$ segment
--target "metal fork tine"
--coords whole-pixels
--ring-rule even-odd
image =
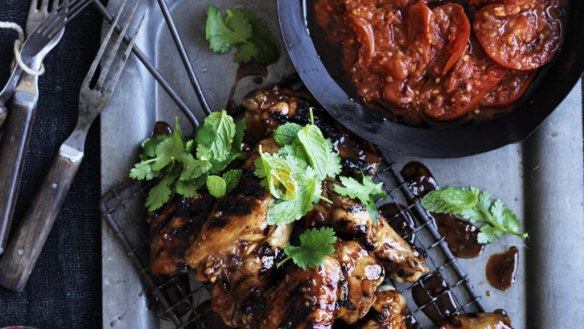
[[[83,1],[78,1],[68,9],[70,10],[66,12],[65,18],[62,20],[57,20],[58,24],[52,27],[48,33],[49,37],[53,37],[57,33],[65,26],[67,22],[75,17],[80,13],[90,4],[95,0],[81,0]]]
[[[122,59],[117,62],[112,72],[113,72],[110,78],[107,82],[104,88],[103,94],[108,96],[112,94],[115,87],[119,79],[127,61],[132,51],[133,46],[140,31],[142,25],[146,16],[146,13],[143,13],[135,29],[130,37],[130,41],[127,45],[123,55]]]
[[[58,9],[61,4],[62,1],[60,0],[53,0],[53,3],[51,7],[50,12],[54,12]],[[62,2],[66,2],[69,0],[65,0]]]
[[[45,13],[49,12],[48,11],[48,8],[50,0],[41,0],[41,5],[40,10]]]
[[[94,78],[94,76],[104,54],[109,44],[114,31],[117,25],[122,14],[124,8],[128,0],[124,0],[120,6],[112,24],[107,33],[99,49],[95,59],[92,64],[90,68],[88,73],[85,78],[82,85],[82,89],[89,88],[89,85]],[[103,70],[101,73],[103,74]]]
[[[51,31],[54,26],[60,22],[66,19],[66,14],[69,10],[69,6],[72,6],[79,2],[79,0],[73,0],[69,1],[65,1],[54,11],[50,15],[39,27],[36,32],[39,33],[46,33],[47,31]]]
[[[122,43],[124,37],[127,33],[138,6],[138,1],[136,1],[132,9],[123,23],[123,27],[116,40],[110,48],[105,58],[105,62],[102,66],[101,74],[94,88],[95,90],[103,89],[103,84],[105,80],[108,76],[110,71],[110,67],[117,56],[116,55]]]
[[[36,11],[36,10],[38,6],[38,0],[31,0],[31,3],[29,11],[30,12]]]

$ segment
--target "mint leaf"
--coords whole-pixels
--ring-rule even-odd
[[[222,198],[226,193],[226,184],[225,180],[221,177],[215,175],[211,175],[206,178],[208,179],[207,180],[206,185],[209,192],[213,197],[218,198]]]
[[[332,144],[329,140],[324,137],[320,129],[314,125],[308,125],[304,127],[297,133],[298,139],[302,145],[307,155],[308,160],[310,164],[315,170],[319,178],[323,180],[328,177],[333,178],[340,173],[341,170],[340,157],[334,152]]]
[[[293,143],[296,139],[299,131],[303,128],[301,125],[294,123],[286,123],[286,124],[279,126],[274,132],[273,136],[275,141],[281,146],[289,145]]]
[[[233,169],[228,171],[223,174],[223,179],[225,180],[226,184],[226,193],[228,193],[232,191],[238,184],[240,180],[242,174],[242,170],[240,169]]]
[[[431,191],[422,199],[422,206],[429,211],[439,213],[460,214],[474,207],[478,201],[479,197],[479,191],[476,187],[460,188],[447,187],[439,190]]]
[[[235,124],[232,117],[228,115],[226,111],[222,110],[223,111],[213,113],[206,118],[201,129],[197,131],[195,140],[198,144],[197,149],[197,158],[204,160],[212,160],[220,162],[227,159],[231,152],[233,142],[235,134]]]

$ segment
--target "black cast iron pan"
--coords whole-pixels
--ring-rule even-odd
[[[314,0],[278,0],[279,19],[285,45],[292,62],[308,89],[327,111],[342,124],[363,138],[383,148],[408,155],[438,158],[460,157],[486,152],[513,143],[519,142],[527,138],[562,101],[581,77],[584,70],[584,1],[580,0],[569,1],[563,0],[562,6],[565,11],[563,46],[555,61],[543,68],[533,88],[513,112],[490,121],[456,126],[443,129],[412,127],[375,116],[373,111],[352,100],[350,95],[331,76],[321,60],[310,34],[308,8],[314,4]]]

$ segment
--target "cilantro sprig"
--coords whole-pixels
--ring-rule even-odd
[[[318,229],[314,228],[304,232],[299,236],[300,242],[300,246],[295,246],[287,244],[284,251],[287,256],[284,260],[280,261],[276,266],[280,267],[289,260],[292,259],[294,263],[303,269],[311,268],[322,265],[325,257],[331,254],[335,251],[334,246],[336,239],[335,233],[332,228],[322,228]]]
[[[242,8],[227,9],[225,17],[216,6],[208,6],[205,33],[206,40],[209,42],[210,49],[217,53],[224,53],[234,48],[238,49],[234,56],[234,61],[241,63],[247,63],[253,60],[258,63],[263,64],[271,64],[277,62],[280,56],[280,46],[278,40],[262,21],[252,13]]]
[[[311,111],[311,123],[303,127],[294,123],[288,123],[281,126],[274,131],[274,139],[282,148],[274,154],[264,153],[260,147],[260,155],[255,163],[255,175],[262,180],[262,185],[268,189],[273,197],[268,208],[267,221],[269,225],[290,223],[298,220],[312,209],[315,202],[322,200],[329,201],[322,197],[322,181],[328,177],[333,178],[341,171],[340,157],[335,153],[330,140],[326,139],[318,127],[314,123]]]
[[[242,157],[241,145],[245,128],[245,120],[235,124],[232,118],[224,111],[213,113],[206,118],[201,127],[197,130],[195,139],[186,141],[176,118],[175,127],[171,135],[154,137],[146,139],[141,143],[142,149],[140,160],[131,170],[129,176],[136,180],[158,180],[157,184],[151,188],[147,196],[146,205],[148,211],[155,211],[164,205],[177,194],[187,197],[193,197],[203,186],[207,187],[211,195],[218,198],[222,197],[236,186],[242,171],[229,171],[219,176],[232,161]]]
[[[480,190],[474,187],[449,187],[428,193],[422,200],[422,205],[429,211],[439,213],[445,213],[459,216],[467,220],[472,223],[483,223],[477,238],[477,242],[483,244],[491,243],[501,238],[506,234],[515,235],[522,239],[526,239],[529,234],[520,232],[520,222],[516,215],[499,199],[491,200],[490,193],[486,190]]]
[[[361,183],[355,179],[350,177],[338,177],[342,185],[335,184],[334,189],[338,194],[352,198],[359,199],[362,203],[366,205],[368,211],[373,221],[377,223],[378,215],[378,211],[375,202],[375,197],[383,198],[387,198],[387,194],[383,189],[383,183],[375,183],[371,177],[363,175]]]

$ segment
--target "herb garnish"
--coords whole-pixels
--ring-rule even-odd
[[[334,178],[341,171],[340,158],[334,151],[330,140],[326,139],[318,127],[314,123],[311,110],[311,123],[303,127],[297,124],[291,123],[283,125],[276,130],[274,138],[282,148],[275,154],[267,154],[260,149],[260,156],[256,161],[255,175],[262,180],[262,185],[267,188],[273,196],[268,209],[267,221],[269,225],[286,224],[298,220],[312,209],[314,203],[320,200],[327,200],[322,197],[322,181],[328,177]]]
[[[206,185],[211,195],[218,198],[223,196],[236,185],[242,173],[228,171],[222,177],[214,174],[219,174],[234,160],[242,157],[241,146],[246,124],[243,120],[236,124],[230,116],[224,111],[213,113],[206,118],[202,126],[197,131],[195,140],[185,140],[179,125],[177,117],[174,130],[171,135],[161,136],[145,139],[141,144],[143,152],[140,156],[140,162],[134,165],[130,172],[130,177],[137,180],[160,180],[149,192],[146,202],[147,211],[154,211],[160,208],[177,194],[187,197],[193,197],[201,187]]]
[[[225,53],[235,47],[237,51],[234,56],[234,61],[240,63],[247,63],[253,60],[258,63],[263,64],[271,64],[277,62],[280,56],[280,46],[278,40],[262,21],[252,13],[242,8],[227,9],[225,17],[216,6],[208,6],[205,34],[211,50],[217,53]]]
[[[512,211],[499,199],[491,200],[489,191],[484,190],[480,191],[479,189],[474,187],[462,188],[449,187],[428,193],[422,200],[422,205],[429,211],[439,213],[444,213],[457,215],[467,220],[472,223],[484,223],[481,227],[477,238],[477,242],[483,244],[491,243],[501,238],[506,234],[514,235],[524,239],[528,238],[528,234],[519,232],[520,221]]]
[[[322,228],[318,229],[314,228],[304,232],[299,236],[300,242],[300,246],[295,246],[287,244],[284,250],[287,256],[284,260],[280,261],[277,265],[279,267],[289,260],[292,259],[294,263],[303,269],[311,268],[322,265],[325,256],[332,254],[335,250],[334,245],[336,238],[335,234],[332,228]]]
[[[338,194],[352,198],[356,198],[366,205],[368,211],[374,223],[377,222],[378,212],[374,199],[375,197],[386,198],[387,194],[383,189],[383,183],[374,183],[371,177],[363,175],[362,181],[361,183],[350,177],[339,177],[341,185],[334,184],[334,189]]]

